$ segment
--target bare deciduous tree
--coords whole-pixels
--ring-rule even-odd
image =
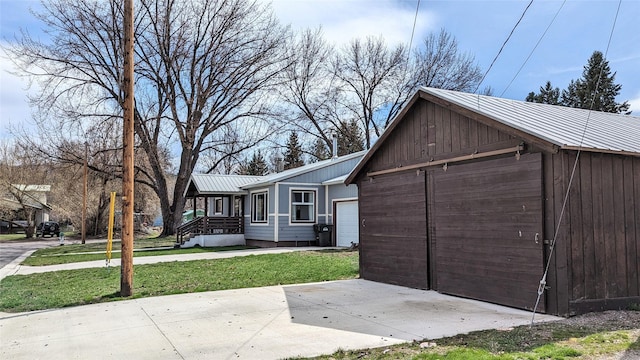
[[[284,77],[281,89],[281,95],[284,102],[290,108],[289,112],[285,111],[285,122],[292,127],[294,131],[301,133],[301,137],[314,139],[313,143],[320,141],[329,149],[331,149],[331,134],[338,126],[341,114],[337,107],[339,103],[337,99],[341,94],[338,88],[338,82],[331,68],[331,58],[333,54],[333,47],[327,44],[323,38],[322,29],[318,28],[313,30],[308,29],[292,36],[287,46],[288,56],[292,59],[292,63],[283,73]]]
[[[414,53],[415,72],[416,82],[422,86],[431,87],[464,92],[473,91],[477,86],[482,77],[482,73],[473,56],[468,53],[460,53],[457,42],[455,38],[442,28],[438,34],[431,33],[423,40],[422,47],[416,49]]]
[[[368,37],[364,40],[356,39],[342,49],[336,56],[333,63],[333,72],[344,84],[344,90],[348,95],[348,108],[352,115],[360,121],[364,129],[365,143],[366,148],[370,148],[372,142],[371,135],[379,136],[391,120],[398,112],[411,92],[405,84],[410,77],[405,76],[406,66],[406,49],[404,45],[398,45],[392,49],[388,48],[383,38]]]
[[[190,175],[199,160],[201,150],[215,146],[215,134],[230,124],[245,119],[260,121],[269,113],[268,92],[276,82],[276,75],[288,65],[281,48],[288,31],[279,25],[268,5],[248,0],[208,0],[197,2],[185,2],[165,0],[142,0],[137,3],[135,24],[136,40],[136,92],[135,131],[139,148],[144,154],[144,166],[138,166],[136,180],[150,186],[158,196],[162,211],[165,235],[172,234],[181,221],[184,207],[183,193]],[[121,119],[123,92],[121,87],[122,73],[122,1],[48,0],[40,17],[51,37],[50,42],[41,42],[25,34],[9,51],[26,74],[36,77],[44,90],[39,98],[33,99],[41,111],[50,110],[47,121],[54,123],[67,118],[65,129],[86,129],[91,121],[118,123]],[[175,186],[170,190],[169,177],[171,170],[175,170]],[[111,137],[120,137],[120,133],[112,132]]]

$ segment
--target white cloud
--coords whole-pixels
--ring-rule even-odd
[[[636,116],[640,116],[640,92],[637,92],[635,97],[627,101],[630,105],[630,106],[629,110],[632,111],[632,115]]]
[[[293,29],[315,28],[322,25],[324,35],[328,42],[340,45],[344,44],[355,38],[363,38],[369,36],[383,36],[388,44],[409,43],[411,36],[415,15],[415,4],[407,2],[402,2],[383,0],[374,1],[366,0],[336,0],[314,1],[286,0],[274,0],[272,4],[276,16],[285,24],[291,24]],[[419,13],[415,32],[416,36],[432,30],[435,23],[435,15],[423,9]]]

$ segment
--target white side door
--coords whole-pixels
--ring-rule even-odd
[[[347,201],[345,202],[340,202],[336,203],[335,225],[336,225],[336,246],[347,247],[351,246],[351,243],[359,243],[358,214],[358,201]]]

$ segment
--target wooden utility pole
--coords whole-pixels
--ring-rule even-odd
[[[124,113],[123,120],[123,183],[122,206],[122,228],[121,251],[121,285],[120,296],[127,297],[133,295],[133,253],[134,219],[133,215],[134,201],[134,51],[133,0],[124,0],[124,73],[123,80],[124,100],[123,107]]]
[[[85,245],[86,239],[86,222],[87,204],[88,182],[88,143],[85,142],[84,170],[83,181],[83,195],[82,218],[82,226],[81,233],[82,239],[81,243]]]

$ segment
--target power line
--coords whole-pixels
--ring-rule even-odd
[[[414,20],[412,29],[411,36],[409,44],[409,51],[411,49],[416,27],[417,19],[420,3],[422,1],[418,0],[414,17]]]
[[[524,10],[519,19],[512,29],[506,40],[504,42],[487,70],[484,74],[473,93],[477,93],[478,90],[480,86],[493,66],[503,50],[505,46],[513,34],[515,30],[525,15],[528,9],[529,9],[533,2],[533,0],[531,0],[527,6]]]
[[[418,13],[421,0],[418,0],[414,17],[413,25],[410,40],[409,45],[407,49],[407,58],[405,62],[404,72],[403,77],[403,82],[406,77],[406,76],[410,59],[411,51],[411,49],[414,37],[417,20]]]
[[[565,213],[566,207],[569,197],[570,190],[574,179],[584,140],[589,123],[591,113],[593,109],[605,66],[605,60],[610,47],[621,5],[621,0],[619,1],[610,33],[602,64],[595,87],[589,110],[578,148],[567,187],[559,217],[551,244],[548,258],[543,276],[539,284],[537,299],[532,314],[531,325],[533,325],[537,308],[539,304],[541,296],[544,292],[546,284],[546,280],[552,256],[553,255],[560,227]]]
[[[534,52],[537,48],[555,20],[566,2],[566,0],[564,0],[560,7],[558,9],[551,21],[527,57],[507,86],[502,92],[499,97],[502,97],[509,88],[514,81],[518,76]]]

